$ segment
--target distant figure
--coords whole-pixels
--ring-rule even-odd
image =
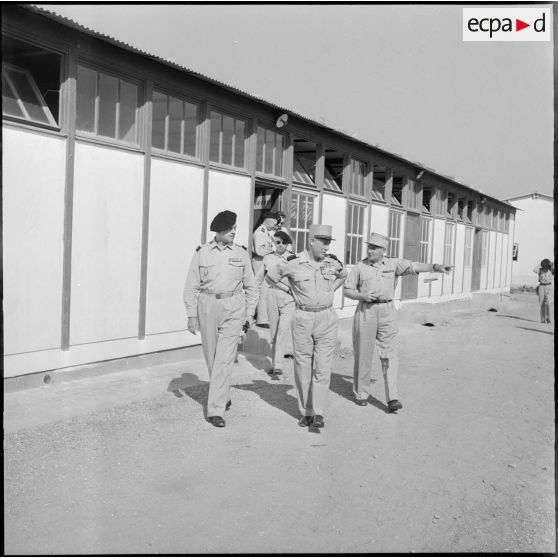
[[[286,231],[286,215],[284,212],[280,211],[278,214],[279,220],[277,225],[276,228],[277,231]]]
[[[554,272],[554,266],[549,259],[544,259],[535,267],[533,271],[538,274],[539,284],[537,287],[537,292],[539,300],[541,323],[551,323],[550,316],[550,307],[552,288],[552,283]]]

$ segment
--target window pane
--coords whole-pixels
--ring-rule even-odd
[[[177,153],[181,153],[181,136],[183,112],[183,102],[180,100],[169,96],[169,120],[168,141],[167,150]]]
[[[265,165],[264,172],[267,174],[273,174],[273,161],[275,142],[275,134],[267,129],[265,135],[265,142],[266,146],[265,153]]]
[[[138,100],[138,87],[134,84],[121,80],[120,83],[120,112],[119,135],[119,139],[132,143],[136,143],[136,112]]]
[[[185,113],[184,118],[185,123],[184,140],[184,154],[192,156],[197,156],[196,144],[198,125],[198,105],[186,102],[184,104]]]
[[[220,162],[220,135],[222,123],[222,119],[220,114],[212,111],[211,113],[210,136],[210,160],[214,162]]]
[[[229,165],[232,165],[232,147],[234,127],[234,119],[227,116],[223,116],[223,133],[222,148],[221,163]]]
[[[99,106],[99,114],[98,135],[116,138],[116,108],[118,89],[118,79],[100,72],[99,89],[99,95],[100,99]]]
[[[235,145],[234,162],[234,166],[244,168],[244,155],[245,133],[245,125],[244,121],[240,120],[235,120]]]
[[[43,109],[40,101],[32,87],[26,75],[17,71],[10,72],[10,77],[13,85],[29,116],[29,118],[38,122],[49,123],[49,121]]]
[[[96,87],[97,72],[90,69],[78,66],[77,85],[76,128],[81,131],[94,132]]]
[[[283,136],[280,134],[275,134],[275,163],[274,174],[277,176],[282,176],[283,144]]]
[[[154,91],[153,96],[153,109],[152,132],[152,146],[156,148],[163,149],[165,148],[165,119],[167,111],[167,96],[158,92]]]
[[[19,106],[16,100],[16,96],[5,78],[4,74],[3,72],[2,79],[2,95],[3,103],[2,107],[3,113],[9,115],[19,117],[23,117],[24,115]]]
[[[290,228],[297,228],[298,205],[299,196],[298,195],[293,193],[292,196],[291,200],[290,223]]]
[[[265,148],[265,131],[262,127],[258,127],[257,134],[257,149],[256,170],[263,173],[263,160]]]

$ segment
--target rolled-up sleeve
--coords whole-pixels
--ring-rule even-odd
[[[344,285],[345,289],[357,291],[359,283],[360,276],[357,264],[351,270],[348,275],[348,277]]]
[[[245,292],[247,309],[247,316],[253,316],[258,302],[259,288],[254,275],[249,257],[247,252],[244,252],[244,262],[243,287]]]
[[[398,259],[395,271],[395,276],[411,275],[415,275],[419,273],[414,266],[421,262],[413,262],[409,260],[405,259]]]
[[[259,256],[263,257],[269,252],[268,248],[269,238],[267,234],[259,230],[256,230],[253,235],[253,244],[255,253]]]
[[[199,253],[197,250],[193,255],[185,284],[183,295],[184,304],[185,304],[187,315],[190,318],[197,317],[197,301],[200,289],[199,260]]]

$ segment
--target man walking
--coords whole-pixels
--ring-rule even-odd
[[[279,216],[275,213],[268,213],[265,218],[263,224],[254,231],[253,236],[253,245],[252,262],[254,273],[257,277],[261,275],[260,271],[263,266],[263,258],[268,254],[274,252],[275,248],[273,237],[274,233],[279,221]],[[259,298],[257,308],[256,320],[258,326],[269,327],[269,322],[267,312],[267,283],[263,281],[258,285],[259,289]]]
[[[307,249],[268,272],[268,279],[277,285],[284,277],[288,279],[296,306],[292,326],[295,383],[299,410],[302,416],[299,422],[300,426],[323,427],[326,401],[330,380],[333,355],[336,343],[338,327],[338,317],[332,306],[335,290],[343,284],[347,275],[347,271],[335,256],[327,255],[327,250],[332,240],[332,226],[321,225],[310,225]]]
[[[395,290],[399,276],[424,272],[442,272],[448,274],[453,266],[446,265],[421,263],[399,258],[386,258],[385,253],[389,245],[389,238],[377,233],[371,233],[368,243],[368,257],[360,262],[351,270],[344,288],[344,293],[346,297],[359,301],[355,312],[353,324],[354,367],[353,378],[353,389],[357,405],[367,406],[374,346],[377,341],[385,387],[386,398],[389,412],[395,412],[402,408],[397,389],[398,362],[395,343],[398,332],[398,316],[393,300]]]
[[[222,211],[214,218],[209,229],[215,233],[215,237],[212,241],[197,248],[192,259],[184,290],[184,300],[188,317],[188,331],[195,335],[199,329],[201,335],[203,352],[210,376],[210,382],[207,406],[208,421],[215,427],[225,427],[224,413],[231,405],[229,394],[233,362],[235,357],[238,341],[243,325],[247,320],[249,325],[257,302],[258,290],[246,247],[234,243],[237,215],[230,211]]]

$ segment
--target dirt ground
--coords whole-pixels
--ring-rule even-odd
[[[17,413],[39,414],[39,397],[55,386],[5,395],[4,483],[5,499],[5,554],[277,553],[556,553],[555,509],[554,327],[539,323],[535,295],[517,294],[508,299],[499,312],[455,313],[434,327],[401,322],[399,391],[404,407],[396,416],[386,412],[383,381],[376,365],[369,406],[357,407],[351,398],[352,351],[341,346],[334,362],[325,428],[321,432],[299,427],[291,367],[280,382],[272,382],[264,372],[265,358],[250,356],[239,364],[246,371],[235,376],[232,409],[226,413],[227,427],[219,430],[204,421],[203,408],[208,390],[198,363],[180,363],[165,388],[80,412],[77,396],[72,410],[72,390],[84,389],[82,381],[71,382],[55,405],[66,411],[58,421],[37,420],[33,426],[18,428]],[[102,391],[90,390],[91,397],[102,398]],[[102,386],[125,382],[126,375]]]

